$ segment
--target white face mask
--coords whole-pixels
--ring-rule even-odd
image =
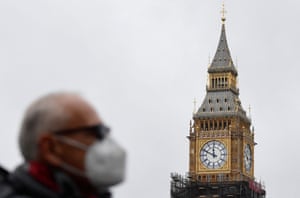
[[[96,143],[91,146],[86,154],[85,159],[85,167],[87,176],[96,188],[105,188],[119,183],[123,181],[125,173],[125,156],[126,158],[125,152],[112,138],[107,137],[101,141]]]
[[[56,136],[56,139],[62,142],[72,146],[86,151],[85,158],[85,170],[84,174],[80,169],[76,168],[69,164],[63,163],[63,168],[76,175],[82,176],[87,178],[91,183],[94,187],[100,191],[109,187],[117,184],[123,181],[125,176],[125,168],[126,154],[123,148],[121,148],[109,135],[100,141],[97,141],[91,145],[87,146],[77,141],[67,137],[63,136]]]

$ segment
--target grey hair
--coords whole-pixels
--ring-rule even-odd
[[[60,92],[62,93],[52,93],[44,96],[32,103],[26,111],[21,125],[19,136],[19,142],[20,150],[26,162],[27,161],[36,160],[38,152],[38,140],[41,134],[52,131],[60,129],[69,117],[69,116],[64,107],[60,101],[66,96],[68,97],[72,96],[79,97],[79,95],[72,93]]]

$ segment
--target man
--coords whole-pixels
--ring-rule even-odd
[[[24,163],[20,166],[11,174],[2,169],[0,172],[0,198],[104,198],[111,197],[109,190],[111,186],[119,183],[124,179],[125,157],[125,151],[109,136],[109,130],[103,123],[93,108],[83,99],[79,95],[71,93],[53,93],[45,96],[39,99],[29,106],[26,112],[21,126],[19,140],[20,149],[24,159]]]

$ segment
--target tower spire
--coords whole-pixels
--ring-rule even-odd
[[[212,61],[208,70],[209,73],[226,72],[231,72],[235,75],[237,75],[237,71],[234,65],[233,61],[231,57],[230,51],[228,46],[226,34],[225,29],[225,22],[226,18],[225,15],[227,12],[225,9],[225,5],[223,2],[222,6],[221,15],[222,13],[221,21],[222,19],[222,24],[221,33],[217,49],[214,57]]]

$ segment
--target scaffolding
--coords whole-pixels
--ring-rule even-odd
[[[230,181],[224,180],[216,182],[209,182],[211,181],[203,182],[199,182],[201,181],[191,179],[189,176],[183,176],[176,173],[171,173],[171,198],[231,198],[265,198],[266,193],[263,185],[262,184],[252,180],[250,181]]]

